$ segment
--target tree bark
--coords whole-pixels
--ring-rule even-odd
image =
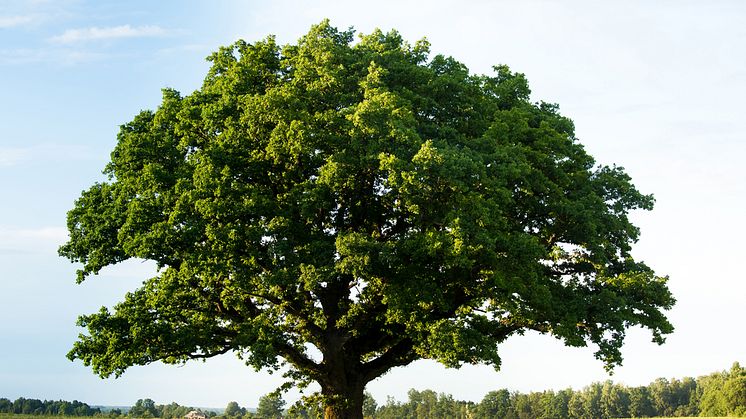
[[[322,387],[322,393],[325,397],[324,415],[324,419],[363,419],[363,405],[365,384],[361,382],[353,383],[346,388],[326,388]]]
[[[344,352],[339,340],[335,338],[335,334],[329,334],[327,342],[331,343],[327,348],[322,364],[326,371],[324,378],[319,381],[324,402],[324,419],[363,419],[362,407],[363,409],[364,388],[368,381],[360,369],[359,355]]]

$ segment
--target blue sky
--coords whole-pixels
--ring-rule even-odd
[[[133,368],[118,380],[102,380],[65,356],[77,334],[76,316],[113,303],[152,272],[148,263],[133,262],[107,271],[81,285],[74,285],[75,266],[56,256],[56,247],[65,241],[65,213],[82,190],[101,178],[119,127],[141,110],[157,107],[163,86],[188,94],[200,85],[208,67],[204,59],[212,50],[241,38],[252,42],[274,33],[281,43],[292,42],[326,16],[339,28],[355,27],[359,32],[396,28],[411,42],[427,36],[436,52],[455,56],[477,74],[489,72],[492,65],[504,63],[529,77],[534,99],[559,103],[564,114],[574,119],[581,142],[600,163],[623,165],[643,192],[656,194],[656,210],[633,215],[643,234],[633,254],[672,279],[669,285],[680,302],[669,314],[677,329],[662,348],[650,343],[648,333],[632,329],[624,350],[625,362],[612,379],[631,385],[645,384],[658,377],[696,376],[729,367],[736,360],[744,364],[746,285],[743,263],[746,204],[746,100],[746,3],[738,1],[563,1],[381,1],[375,2],[319,1],[310,6],[301,1],[164,1],[4,0],[0,5],[0,185],[0,397],[73,398],[97,404],[128,404],[147,396],[158,402],[221,407],[233,400],[250,407],[281,382],[280,376],[254,372],[230,356],[180,367],[157,365]],[[396,370],[368,385],[380,403],[389,395],[402,399],[410,387],[447,392],[460,399],[480,400],[487,391],[504,387],[523,391],[577,387],[608,378],[590,349],[568,349],[549,337],[529,335],[511,339],[502,347],[503,369],[499,373],[484,365],[447,370],[427,360]]]

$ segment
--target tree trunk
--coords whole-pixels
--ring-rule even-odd
[[[365,384],[357,382],[350,385],[345,388],[336,387],[322,387],[322,393],[325,397],[324,415],[324,419],[363,419],[363,410],[364,390]]]

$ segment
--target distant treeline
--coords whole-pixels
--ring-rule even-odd
[[[570,389],[555,391],[534,392],[526,394],[504,390],[491,391],[478,403],[455,400],[451,395],[437,393],[431,390],[420,391],[410,390],[407,402],[398,402],[390,397],[384,405],[378,406],[370,395],[366,395],[364,414],[366,418],[381,419],[413,418],[418,419],[491,419],[495,418],[514,419],[560,419],[564,418],[593,419],[640,417],[705,416],[727,416],[746,417],[746,370],[736,362],[729,371],[719,372],[697,378],[671,379],[658,379],[646,386],[630,387],[608,381],[601,383],[594,383],[578,391]],[[285,418],[317,418],[321,412],[319,406],[297,403],[285,413]]]
[[[608,381],[601,383],[594,383],[578,391],[570,389],[527,393],[512,392],[505,389],[490,392],[478,403],[456,400],[450,395],[437,393],[431,390],[409,390],[407,402],[399,402],[390,398],[381,406],[367,393],[364,405],[365,419],[539,419],[596,419],[637,417],[708,416],[746,417],[746,370],[735,362],[730,370],[715,373],[697,378],[667,379],[660,378],[646,386],[630,387]],[[200,410],[174,403],[158,406],[152,399],[140,399],[125,413],[118,409],[102,412],[101,408],[93,408],[82,402],[48,401],[20,398],[12,402],[0,397],[0,413],[41,415],[93,416],[172,419],[181,418],[192,410]],[[203,410],[205,416],[220,419],[278,418],[299,419],[324,417],[319,402],[297,402],[288,409],[280,396],[274,393],[261,397],[257,411],[252,411],[241,407],[234,401],[229,403],[222,414]]]
[[[57,401],[19,398],[14,401],[4,398],[0,398],[0,413],[22,414],[35,415],[46,415],[83,416],[92,416],[101,414],[100,408],[93,408],[87,404],[75,400],[71,402],[61,400]]]
[[[54,401],[24,398],[22,397],[12,401],[6,398],[0,398],[0,413],[46,416],[100,416],[113,418],[129,416],[135,418],[157,418],[170,419],[181,418],[192,410],[199,410],[208,417],[214,417],[217,413],[210,411],[203,411],[174,403],[163,405],[157,405],[150,399],[140,399],[131,407],[123,410],[118,408],[92,407],[85,403],[77,401]]]

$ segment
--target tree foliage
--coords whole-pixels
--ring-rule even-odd
[[[156,406],[155,402],[149,398],[144,399],[138,399],[135,404],[129,411],[129,415],[134,417],[141,418],[154,418],[159,416],[159,411]]]
[[[223,415],[230,417],[238,417],[242,416],[246,414],[246,409],[240,407],[237,402],[231,400],[227,405],[224,411]]]
[[[278,393],[271,393],[260,398],[258,407],[255,415],[260,419],[275,419],[283,417],[285,402]]]
[[[729,371],[724,371],[700,378],[697,393],[699,400],[700,411],[703,416],[746,416],[746,370],[735,362]]]
[[[46,416],[92,416],[101,414],[100,408],[94,408],[85,403],[75,400],[73,402],[60,400],[56,401],[20,397],[13,401],[6,398],[0,398],[0,413]]]
[[[273,37],[251,44],[239,41],[210,55],[211,67],[201,88],[187,96],[166,88],[157,111],[144,111],[122,126],[105,172],[110,179],[85,190],[68,215],[70,238],[59,254],[81,264],[78,282],[106,267],[135,257],[155,261],[160,271],[113,308],[80,317],[79,325],[87,329],[68,354],[104,377],[121,374],[130,366],[154,362],[179,363],[234,351],[255,369],[289,366],[288,378],[300,383],[319,382],[331,415],[360,417],[365,384],[391,369],[425,357],[454,368],[466,362],[500,365],[499,344],[512,335],[530,330],[553,335],[571,346],[597,345],[597,356],[610,368],[622,361],[620,350],[627,328],[638,325],[650,329],[656,343],[673,330],[662,312],[674,303],[665,280],[629,254],[640,232],[627,218],[631,210],[653,208],[653,198],[637,191],[622,168],[597,165],[575,137],[573,123],[553,104],[532,102],[526,77],[499,65],[492,76],[470,74],[466,66],[450,57],[430,56],[427,40],[408,45],[397,32],[375,31],[353,43],[353,31],[339,31],[323,21],[293,45],[278,46]]]

